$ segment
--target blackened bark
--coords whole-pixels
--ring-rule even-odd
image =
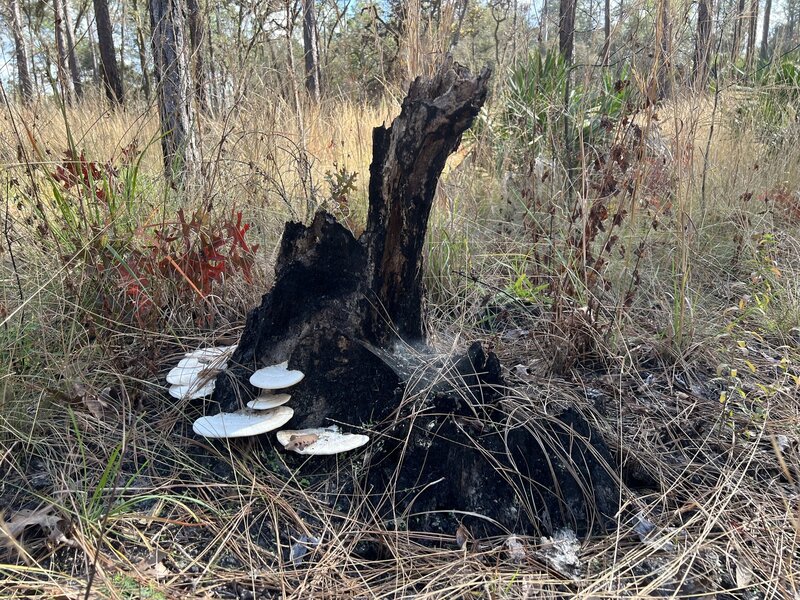
[[[240,370],[233,369],[231,379],[222,377],[215,397],[228,406],[235,404],[247,385],[235,390],[257,366],[290,360],[308,375],[297,390],[309,405],[297,407],[299,425],[310,425],[323,417],[348,419],[355,406],[350,398],[340,406],[333,406],[341,391],[328,385],[331,380],[341,381],[341,365],[356,365],[348,359],[339,364],[319,350],[334,339],[342,350],[335,354],[361,358],[369,364],[383,364],[361,345],[389,348],[401,340],[424,345],[425,333],[423,314],[423,244],[436,186],[446,160],[481,109],[488,90],[489,69],[475,77],[448,59],[433,80],[416,79],[403,103],[400,115],[389,128],[377,127],[373,132],[373,159],[370,169],[368,222],[364,234],[357,240],[329,214],[318,212],[310,226],[287,224],[277,259],[274,289],[263,297],[261,306],[250,313],[238,348],[231,361],[242,366]],[[384,378],[393,379],[392,386],[397,385],[397,378],[383,366]],[[314,388],[314,395],[304,390]]]
[[[476,76],[447,59],[431,80],[415,79],[392,126],[374,129],[367,227],[358,240],[331,215],[318,211],[310,225],[287,223],[277,257],[274,286],[250,314],[229,368],[218,376],[213,398],[224,410],[239,409],[255,392],[247,380],[256,368],[285,361],[306,375],[291,391],[292,429],[338,424],[347,430],[368,432],[372,441],[364,467],[357,475],[361,489],[370,490],[371,510],[381,514],[424,513],[410,520],[409,526],[453,531],[455,518],[435,511],[461,511],[488,516],[468,525],[474,533],[492,535],[509,530],[534,532],[570,525],[580,532],[607,526],[618,509],[619,486],[610,471],[611,457],[601,438],[578,412],[570,411],[541,423],[534,420],[529,402],[503,397],[500,363],[493,353],[486,354],[478,342],[456,359],[435,355],[426,342],[423,312],[423,244],[435,190],[447,157],[454,151],[487,97],[489,69]],[[312,474],[336,465],[336,459],[311,461],[289,453],[286,464]]]
[[[106,96],[111,103],[117,105],[123,105],[123,85],[116,60],[112,26],[108,6],[108,0],[93,0],[98,40],[101,58],[101,72]]]
[[[378,127],[373,132],[373,161],[370,167],[369,197],[370,201],[365,239],[367,244],[370,287],[376,295],[379,310],[373,313],[373,322],[370,326],[376,339],[385,344],[393,334],[383,324],[388,318],[399,335],[405,339],[418,340],[425,339],[422,315],[422,251],[426,229],[437,183],[449,155],[457,148],[463,132],[471,125],[486,97],[489,71],[485,69],[478,77],[470,77],[466,69],[457,66],[431,80],[415,79],[403,103],[400,116],[389,129]]]

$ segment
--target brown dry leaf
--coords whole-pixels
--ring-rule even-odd
[[[161,551],[156,550],[147,557],[138,562],[135,566],[137,572],[142,576],[148,579],[159,581],[163,580],[171,574],[168,568],[164,565],[163,560],[165,556]]]
[[[102,420],[104,414],[104,410],[109,404],[103,399],[103,396],[108,397],[109,388],[97,394],[81,382],[74,382],[72,386],[75,401],[80,401],[96,419]]]
[[[463,549],[471,538],[470,534],[468,530],[463,524],[459,524],[459,526],[456,531],[455,536],[456,545],[457,545],[459,549]]]
[[[28,527],[39,526],[46,535],[46,540],[49,545],[56,546],[63,544],[74,545],[74,540],[69,539],[64,532],[66,528],[66,520],[51,506],[45,506],[40,508],[20,510],[7,520],[0,516],[0,547],[21,551],[21,538]]]

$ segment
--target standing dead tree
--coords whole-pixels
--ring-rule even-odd
[[[326,212],[318,212],[310,225],[287,223],[277,259],[274,285],[250,315],[229,369],[218,376],[213,400],[226,410],[240,407],[254,392],[247,379],[256,368],[289,360],[289,368],[303,370],[306,379],[292,389],[293,429],[338,424],[368,433],[372,438],[368,459],[356,479],[361,488],[375,490],[374,505],[386,510],[419,513],[410,523],[421,528],[455,529],[452,515],[444,517],[436,511],[465,511],[485,515],[471,525],[474,532],[547,528],[570,523],[583,532],[607,520],[617,511],[619,488],[608,470],[609,454],[599,436],[574,409],[557,418],[535,423],[523,402],[504,393],[499,361],[476,342],[465,355],[452,359],[438,357],[428,345],[423,315],[423,244],[437,184],[448,156],[455,150],[486,100],[490,71],[486,68],[476,77],[447,58],[431,80],[415,79],[392,126],[374,128],[367,228],[358,239]],[[324,461],[303,468],[326,468]]]

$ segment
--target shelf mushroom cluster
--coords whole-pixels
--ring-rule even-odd
[[[213,391],[217,374],[227,368],[227,361],[237,347],[233,346],[225,346],[202,348],[185,354],[183,359],[167,374],[166,380],[170,385],[169,392],[172,397],[180,399],[196,399],[210,395]]]
[[[196,434],[211,438],[232,438],[258,435],[278,429],[292,418],[294,411],[287,404],[292,396],[281,391],[299,383],[305,375],[300,371],[289,369],[288,361],[257,370],[250,376],[250,383],[261,391],[258,397],[248,403],[246,408],[233,412],[201,417],[194,422],[193,429]],[[214,391],[215,376],[227,367],[227,361],[236,346],[205,348],[188,353],[167,375],[167,380],[171,385],[169,392],[173,397],[193,399],[210,395]],[[333,427],[278,431],[277,440],[286,450],[305,455],[331,455],[349,451],[365,445],[369,440],[367,435],[342,433],[337,426]]]

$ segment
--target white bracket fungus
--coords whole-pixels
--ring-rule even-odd
[[[195,399],[210,395],[214,389],[214,380],[217,374],[227,367],[227,360],[236,348],[235,346],[226,346],[203,348],[188,352],[167,375],[166,380],[171,386],[169,390],[170,395],[179,399]]]
[[[168,383],[175,385],[188,385],[200,379],[216,376],[221,371],[227,367],[227,363],[223,363],[219,365],[200,362],[195,359],[184,359],[168,373],[166,379]]]
[[[285,404],[290,400],[291,396],[288,394],[273,394],[263,393],[255,399],[247,403],[247,407],[254,410],[268,410]]]
[[[268,390],[274,390],[287,388],[298,383],[303,379],[304,375],[301,371],[293,370],[288,370],[288,361],[279,364],[266,367],[255,371],[251,376],[249,381],[255,387]]]
[[[268,432],[280,427],[290,420],[294,412],[290,407],[281,406],[267,411],[252,411],[247,409],[231,413],[221,413],[211,416],[205,416],[196,420],[193,425],[193,430],[196,434],[211,438],[229,438],[253,436]]]
[[[230,346],[223,346],[203,348],[198,349],[185,353],[185,358],[192,358],[209,362],[223,355],[229,356],[233,353],[237,346],[238,345],[232,345]]]
[[[279,443],[287,450],[291,450],[301,455],[333,455],[356,449],[366,444],[369,440],[368,436],[360,434],[349,434],[340,432],[336,426],[327,428],[312,428],[300,430],[288,430],[278,431],[276,435]]]
[[[199,398],[208,396],[213,393],[215,386],[215,379],[203,383],[199,379],[185,385],[173,385],[169,387],[169,392],[172,397],[179,399],[188,399],[193,400]]]

